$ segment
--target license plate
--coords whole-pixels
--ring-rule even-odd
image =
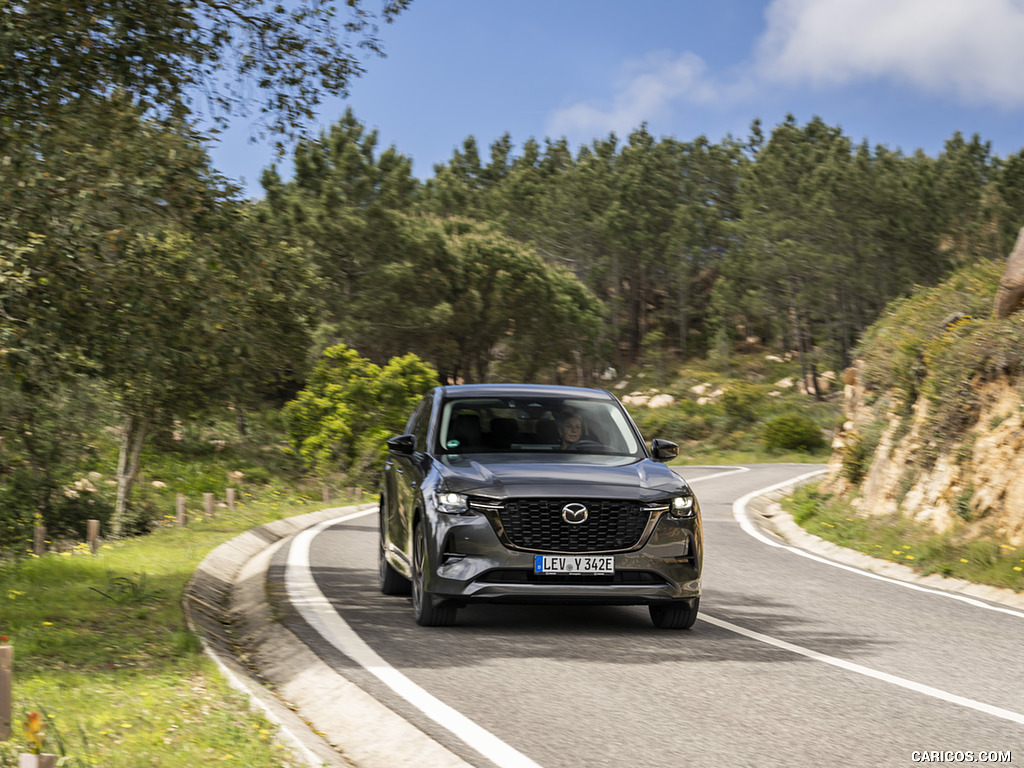
[[[614,574],[614,556],[610,555],[594,556],[569,556],[535,555],[535,573],[542,574]]]

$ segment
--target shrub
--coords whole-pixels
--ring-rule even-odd
[[[706,419],[700,413],[692,412],[685,406],[671,406],[657,409],[635,409],[632,414],[641,432],[647,439],[659,437],[675,441],[704,439],[710,436],[712,430]]]
[[[722,395],[722,407],[731,420],[740,424],[752,424],[758,420],[758,409],[763,399],[763,395],[757,387],[745,382],[736,382]]]
[[[384,457],[383,443],[386,438],[399,433],[415,404],[439,380],[434,369],[414,355],[393,358],[382,369],[343,344],[328,349],[312,370],[307,386],[284,409],[291,445],[308,467],[320,473],[347,472],[364,484],[373,484]]]
[[[812,419],[800,413],[790,412],[776,417],[767,422],[762,431],[762,441],[767,449],[771,451],[779,451],[794,450],[810,453],[824,448],[826,443],[822,430]]]

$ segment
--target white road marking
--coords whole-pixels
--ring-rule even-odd
[[[686,477],[682,478],[690,484],[711,479],[718,479],[735,474],[742,473],[751,471],[748,467],[737,467],[728,471],[716,473],[717,474],[706,475],[691,479]]]
[[[701,612],[698,616],[699,620],[783,650],[849,671],[935,698],[1020,724],[1024,724],[1024,714],[993,706],[864,666],[835,657],[820,653],[713,617]]]
[[[319,588],[312,575],[309,559],[310,544],[324,529],[339,523],[377,513],[377,508],[322,522],[296,535],[288,553],[285,577],[287,591],[291,602],[307,622],[339,651],[355,661],[409,703],[501,768],[541,768],[539,765],[416,684],[381,658],[351,627],[334,608]]]
[[[755,497],[778,490],[827,471],[817,470],[799,476],[790,480],[748,493],[733,503],[733,515],[743,530],[751,536],[770,546],[783,549],[806,558],[859,575],[910,589],[960,601],[973,606],[1018,617],[1024,619],[1024,613],[1010,608],[990,604],[976,599],[950,592],[926,587],[874,573],[825,558],[795,547],[775,541],[763,534],[751,520],[747,507],[748,503]]]

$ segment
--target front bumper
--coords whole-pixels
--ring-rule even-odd
[[[699,511],[694,517],[679,519],[663,515],[658,518],[649,534],[637,549],[614,554],[615,572],[612,576],[534,574],[535,553],[511,549],[503,545],[490,522],[484,515],[468,516],[438,514],[433,527],[434,538],[430,572],[426,574],[426,589],[440,598],[463,602],[475,601],[536,603],[545,602],[590,602],[606,604],[646,604],[670,600],[699,597],[701,588],[702,536]]]

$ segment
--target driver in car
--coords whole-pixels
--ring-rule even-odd
[[[573,410],[567,410],[562,413],[559,420],[559,432],[561,439],[561,450],[571,450],[576,443],[583,437],[583,424],[581,416]]]

